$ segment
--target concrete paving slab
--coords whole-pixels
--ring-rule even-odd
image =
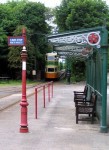
[[[73,100],[73,90],[82,90],[84,87],[84,83],[78,84],[73,84],[67,85],[63,83],[55,83],[54,86],[54,95],[50,102],[48,102],[48,98],[46,98],[46,108],[43,108],[43,99],[41,90],[38,94],[39,94],[38,99],[38,119],[35,119],[35,117],[34,94],[27,98],[29,104],[28,109],[28,123],[29,133],[21,133],[19,132],[20,126],[20,107],[19,103],[8,108],[0,112],[0,150],[108,150],[109,146],[109,133],[101,133],[99,132],[100,128],[99,123],[96,119],[93,125],[89,122],[79,122],[79,124],[76,124],[75,117],[75,108]],[[26,92],[34,93],[34,88],[29,91]],[[11,97],[12,101],[13,97]]]

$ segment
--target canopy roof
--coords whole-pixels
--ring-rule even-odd
[[[108,62],[107,64],[108,48],[108,32],[105,26],[104,27],[100,27],[87,29],[79,30],[71,32],[63,33],[54,35],[50,35],[48,36],[48,40],[53,46],[53,50],[58,52],[57,53],[61,56],[65,56],[63,57],[70,56],[76,58],[83,58],[87,59],[86,64],[86,82],[88,86],[89,90],[89,92],[94,91],[96,92],[97,96],[97,106],[96,108],[98,113],[97,115],[99,116],[100,120],[100,128],[101,132],[107,132],[107,68]],[[93,56],[89,60],[89,55]],[[67,60],[71,61],[70,60],[69,57]],[[70,62],[68,65],[70,66]],[[89,93],[88,93],[89,95],[91,94]]]
[[[89,55],[94,53],[93,52],[94,48],[99,49],[100,49],[101,45],[101,38],[100,34],[101,34],[102,27],[98,27],[96,28],[92,28],[80,30],[76,30],[71,32],[66,32],[59,34],[50,35],[48,36],[48,40],[53,46],[53,51],[56,51],[60,57],[64,56],[64,57],[69,55],[70,56],[74,57],[75,58],[88,58]]]

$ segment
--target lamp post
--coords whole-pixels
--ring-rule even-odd
[[[20,130],[20,132],[23,133],[27,133],[28,132],[28,128],[27,115],[27,108],[28,104],[26,96],[26,67],[27,53],[26,48],[24,45],[21,53],[22,65],[22,99],[20,103],[21,107],[21,120],[20,127],[21,125]]]

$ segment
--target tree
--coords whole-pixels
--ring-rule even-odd
[[[60,6],[58,7],[56,7],[55,11],[54,9],[55,18],[56,16],[56,21],[55,21],[57,24],[59,28],[59,31],[62,32],[68,30],[66,24],[66,20],[69,13],[68,5],[69,1],[70,0],[63,0]]]
[[[99,26],[103,26],[103,25],[107,26],[108,31],[109,29],[109,9],[105,2],[101,0],[62,0],[62,2],[60,6],[55,9],[55,11],[56,21],[59,28],[59,31],[62,32],[68,31],[77,30],[85,28],[90,28]],[[79,74],[78,70],[77,63],[73,63],[73,67],[76,73],[75,75],[75,77],[78,72]],[[84,68],[84,61],[83,63],[78,61],[78,66],[82,65]],[[81,69],[83,70],[85,68]],[[80,78],[80,73],[79,76]]]
[[[59,27],[60,31],[73,30],[75,30],[83,28],[88,28],[92,27],[101,26],[107,21],[107,25],[109,29],[109,9],[105,2],[101,0],[63,0],[61,5],[59,6],[61,7],[57,7],[55,11],[56,19],[57,23]],[[61,23],[60,21],[61,18]]]
[[[46,20],[45,14],[47,11],[46,7],[43,4],[34,2],[30,2],[26,0],[14,1],[10,2],[0,5],[0,19],[1,17],[0,31],[2,31],[2,35],[0,38],[0,42],[2,42],[0,46],[0,65],[1,64],[6,64],[3,71],[13,75],[15,79],[18,75],[18,72],[20,75],[20,71],[18,70],[22,69],[19,67],[21,62],[20,57],[20,52],[22,48],[20,47],[12,47],[8,48],[7,41],[7,36],[21,36],[22,34],[22,29],[24,26],[27,30],[27,45],[28,53],[27,72],[29,77],[33,69],[35,69],[36,67],[34,66],[37,66],[37,69],[43,69],[44,67],[44,57],[45,53],[50,51],[50,49],[48,46],[46,36],[50,29],[48,25],[45,20]],[[2,58],[5,51],[5,57],[4,62],[2,61],[1,58],[1,56]],[[1,63],[1,61],[3,62],[4,63]],[[8,71],[6,69],[7,67]],[[15,75],[16,73],[17,75],[17,76]],[[16,72],[15,74],[13,73]],[[0,73],[1,75],[1,71]]]

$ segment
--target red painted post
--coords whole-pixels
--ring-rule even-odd
[[[22,35],[24,38],[24,46],[26,46],[26,29],[24,27],[22,30]]]
[[[43,92],[44,104],[44,109],[45,107],[45,84],[43,87]]]
[[[28,128],[27,115],[27,108],[28,104],[26,96],[26,65],[27,53],[26,48],[24,45],[21,53],[22,65],[22,99],[20,103],[21,107],[21,121],[20,126],[21,126],[20,128],[20,132],[23,133],[27,133],[28,132]]]
[[[37,99],[37,88],[35,88],[35,117],[37,120],[37,113],[38,115],[37,111],[38,112]]]
[[[48,82],[48,99],[50,103],[50,84]]]
[[[52,99],[53,97],[53,81],[52,83]]]

